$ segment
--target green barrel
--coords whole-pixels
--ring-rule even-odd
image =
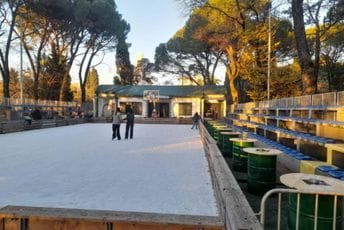
[[[220,123],[216,122],[216,123],[211,124],[208,130],[209,134],[214,138],[215,131],[216,127],[220,127],[220,126],[224,127],[228,127],[224,124]]]
[[[217,145],[222,152],[223,138],[223,134],[221,133],[226,132],[232,132],[232,129],[230,128],[225,128],[221,129],[217,129],[215,132],[217,132],[218,139],[217,141]]]
[[[207,129],[210,135],[213,136],[214,131],[214,127],[212,126],[217,125],[220,123],[213,121],[209,121],[206,126]]]
[[[271,189],[275,188],[276,176],[276,160],[277,156],[275,155],[269,156],[253,154],[249,153],[248,156],[248,180],[247,189],[250,193],[258,195],[262,195]]]
[[[334,205],[334,196],[319,195],[318,205],[317,230],[325,230],[332,229],[333,225],[333,219],[334,211],[333,213]],[[313,229],[314,227],[316,195],[302,194],[300,196],[299,223],[299,229]],[[288,229],[292,230],[296,229],[296,221],[297,199],[297,194],[289,194],[288,207]],[[342,229],[343,214],[342,211],[343,210],[342,203],[342,197],[338,195],[337,200],[336,223],[335,229],[338,230]]]
[[[232,153],[233,147],[232,143],[229,139],[233,138],[237,138],[242,134],[238,132],[221,132],[220,135],[220,149],[224,157],[232,157]]]
[[[219,139],[219,135],[221,131],[230,131],[232,130],[225,125],[220,125],[222,126],[214,126],[214,136],[213,136],[215,141],[218,143]]]
[[[232,167],[234,171],[245,172],[247,172],[247,152],[246,154],[243,150],[243,148],[253,147],[254,145],[254,141],[256,140],[250,139],[245,139],[247,140],[239,141],[233,141],[233,154]]]
[[[210,127],[213,122],[214,124],[214,121],[209,119],[205,118],[204,123],[205,126],[208,131],[209,131],[209,127]]]
[[[213,120],[213,119],[208,118],[204,118],[204,124],[206,125],[214,121]]]

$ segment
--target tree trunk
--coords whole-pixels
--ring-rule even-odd
[[[81,86],[80,85],[81,91],[81,104],[84,104],[86,100],[86,92],[85,85]]]
[[[314,68],[313,73],[314,71],[314,78],[317,79],[318,79],[319,72],[320,66],[320,52],[321,48],[320,39],[320,33],[319,29],[316,30],[315,43],[315,50],[314,54],[315,58],[314,63]]]
[[[317,89],[317,78],[314,74],[314,63],[312,62],[310,53],[306,38],[303,11],[303,0],[292,0],[292,12],[294,27],[294,31],[298,57],[301,69],[302,79],[302,95],[312,94],[316,93]]]
[[[39,97],[39,86],[38,73],[35,73],[34,80],[34,95],[35,105],[38,101]]]
[[[6,98],[10,98],[10,92],[9,88],[10,89],[9,85],[10,77],[9,69],[7,68],[8,66],[9,65],[3,67],[5,67],[4,69],[4,73],[2,73],[3,75],[3,97]]]
[[[232,75],[231,77],[228,73],[230,71],[227,71],[227,75],[229,79],[229,83],[230,89],[232,100],[234,104],[237,104],[239,100],[238,97],[238,89],[237,91],[234,81],[235,81],[235,77],[234,79]]]
[[[59,97],[59,101],[65,101],[66,96],[65,91],[66,93],[65,89],[68,85],[69,82],[68,81],[69,74],[71,69],[71,64],[69,63],[68,62],[67,67],[63,75],[63,78],[60,90]]]
[[[233,103],[236,104],[239,102],[239,96],[238,91],[235,84],[235,81],[239,74],[239,62],[236,53],[231,45],[226,50],[229,61],[229,65],[228,65],[226,70],[229,82],[230,89]]]
[[[10,21],[10,25],[8,35],[5,41],[5,48],[0,48],[0,64],[1,72],[3,80],[3,97],[8,98],[10,98],[10,86],[9,88],[10,78],[9,55],[11,47],[12,40],[13,38],[12,37],[16,21],[16,17],[18,12],[19,7],[24,3],[20,2],[12,1],[8,2],[9,6],[8,10],[11,12],[2,12],[6,14],[11,14],[12,21],[11,19]],[[5,20],[6,22],[6,15],[5,18],[1,18],[1,20]],[[2,1],[1,2],[1,4],[5,4]]]

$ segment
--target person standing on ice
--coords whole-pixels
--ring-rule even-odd
[[[133,133],[134,119],[135,118],[132,108],[128,108],[127,115],[126,113],[126,118],[123,120],[126,120],[126,126],[125,135],[125,139],[128,139],[129,133],[130,130],[130,139],[134,138],[133,137]]]
[[[198,129],[198,124],[200,116],[199,116],[198,112],[196,112],[193,117],[192,120],[193,120],[193,124],[191,129]]]
[[[122,116],[120,110],[120,109],[121,108],[117,107],[116,111],[113,115],[112,122],[112,132],[113,130],[112,136],[112,140],[116,138],[119,140],[121,140],[120,129],[120,125],[122,121]]]

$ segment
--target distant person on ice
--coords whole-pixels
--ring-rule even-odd
[[[121,140],[120,131],[120,125],[122,121],[122,117],[119,106],[116,110],[117,111],[113,114],[112,123],[112,132],[113,130],[112,136],[112,140],[116,138],[119,140]]]
[[[128,108],[126,116],[127,117],[123,120],[126,120],[126,126],[125,135],[125,139],[128,139],[128,136],[130,130],[130,139],[134,138],[133,137],[133,133],[134,119],[135,118],[132,108]]]
[[[198,129],[198,124],[200,117],[198,113],[199,112],[196,112],[193,117],[192,120],[193,120],[193,124],[191,129]]]

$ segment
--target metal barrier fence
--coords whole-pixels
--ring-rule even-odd
[[[344,91],[340,91],[342,92],[338,92],[337,95],[337,105],[340,106],[344,106]]]
[[[277,227],[273,226],[273,230],[274,229],[280,230],[282,225],[281,221],[282,205],[282,194],[296,194],[297,198],[296,208],[295,225],[295,230],[302,229],[300,226],[300,202],[301,194],[311,195],[315,195],[314,220],[314,226],[307,226],[307,229],[312,229],[317,230],[318,228],[319,208],[320,210],[319,203],[319,196],[325,195],[333,197],[333,211],[332,228],[333,230],[338,229],[338,225],[337,220],[337,209],[338,197],[344,197],[344,193],[339,194],[330,192],[314,192],[306,191],[308,192],[292,189],[272,189],[266,193],[263,197],[261,201],[260,212],[260,221],[264,228],[266,221],[266,214],[267,212],[266,205],[268,198],[276,194],[278,195],[277,214]],[[271,218],[271,212],[269,212],[269,218]]]
[[[311,107],[323,107],[340,106],[344,106],[344,90],[339,92],[332,92],[320,94],[307,95],[294,97],[275,99],[268,101],[264,101],[254,102],[256,104],[256,108],[260,109],[277,108],[288,108]],[[241,103],[235,107],[239,109],[246,108],[248,103]],[[253,102],[248,102],[251,103]]]
[[[37,100],[26,98],[23,99],[23,100],[16,98],[6,98],[0,97],[0,105],[5,106],[45,106],[45,107],[49,106],[56,107],[56,106],[73,107],[80,106],[80,103],[76,102],[59,101],[47,100]]]

